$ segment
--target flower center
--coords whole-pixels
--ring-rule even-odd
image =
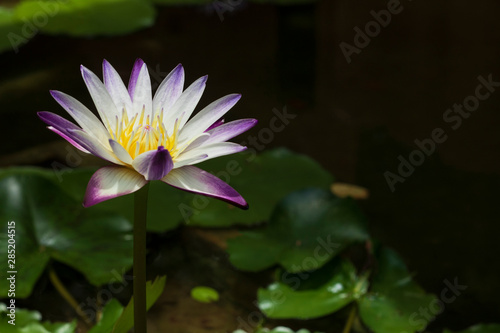
[[[150,116],[145,116],[145,112],[143,107],[143,111],[130,119],[123,108],[121,117],[116,116],[116,121],[114,131],[111,125],[109,129],[111,137],[123,146],[129,153],[133,159],[145,152],[156,149],[161,146],[168,150],[173,159],[178,152],[177,147],[178,121],[176,122],[172,133],[168,133],[163,123],[163,110],[150,119]]]

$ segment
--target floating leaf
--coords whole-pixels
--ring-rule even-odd
[[[115,324],[114,328],[111,333],[126,333],[133,327],[134,323],[134,307],[133,296],[130,301]],[[166,281],[166,275],[161,277],[157,277],[154,281],[148,281],[146,284],[146,305],[148,311],[151,307],[157,300],[162,293],[164,289]]]
[[[5,222],[0,225],[0,255],[6,258],[9,238],[7,221],[15,221],[15,239],[16,261],[15,266],[9,267],[7,260],[0,261],[0,271],[2,275],[0,282],[1,296],[7,296],[8,281],[3,274],[8,271],[17,270],[16,281],[16,298],[23,298],[29,296],[34,284],[44,269],[50,258],[60,261],[82,272],[91,284],[101,285],[114,278],[114,272],[130,268],[132,264],[132,245],[131,224],[124,218],[112,213],[98,210],[87,210],[59,189],[54,183],[38,174],[23,170],[9,169],[0,173],[0,200],[4,203],[0,207],[0,219]]]
[[[298,274],[294,276],[284,273],[282,276],[282,281],[276,282],[270,285],[265,289],[259,289],[258,294],[258,305],[262,312],[269,318],[280,319],[294,318],[299,319],[307,319],[320,317],[335,312],[361,296],[366,290],[366,280],[357,278],[354,266],[348,261],[335,262],[335,263],[315,272],[305,275]],[[305,289],[299,288],[303,282],[311,278],[310,274],[316,276],[315,279],[319,279],[324,276],[331,277],[327,282],[315,289]],[[295,286],[291,286],[292,282]]]
[[[335,197],[331,192],[319,189],[307,189],[290,194],[276,207],[269,224],[256,231],[244,232],[241,236],[228,240],[228,249],[231,263],[240,269],[252,271],[262,270],[278,263],[290,272],[296,272],[316,269],[322,266],[352,242],[367,240],[369,238],[364,217],[352,199],[348,198],[344,199]]]
[[[214,289],[209,287],[201,286],[197,286],[191,290],[191,297],[196,300],[203,303],[209,303],[220,300],[219,299],[219,293]]]
[[[34,1],[24,0],[15,9],[15,15],[20,19],[31,23],[34,27],[46,33],[76,36],[113,35],[130,33],[139,29],[151,26],[154,22],[155,16],[155,9],[149,1],[135,0],[83,0],[61,1],[44,0]]]
[[[413,281],[402,259],[392,250],[385,248],[378,248],[376,255],[378,262],[378,271],[374,278],[369,292],[359,300],[359,309],[361,318],[365,324],[369,327],[376,333],[389,333],[412,332],[422,331],[427,326],[429,319],[422,316],[419,312],[420,307],[428,309],[433,306],[434,302],[438,301],[435,296],[427,293]]]
[[[478,324],[461,331],[456,332],[447,329],[442,333],[496,333],[500,332],[500,324]]]
[[[14,10],[4,7],[0,7],[0,52],[12,49],[16,51],[31,38],[31,34],[27,35],[25,30],[23,33],[23,22],[18,19],[14,14]]]
[[[250,225],[268,220],[276,204],[285,196],[291,192],[310,187],[315,187],[327,189],[333,181],[333,177],[316,162],[309,157],[291,152],[285,149],[274,149],[257,156],[247,153],[243,153],[221,157],[199,164],[200,168],[213,173],[236,189],[247,201],[250,207],[248,211],[237,209],[221,201],[198,196],[190,196],[191,200],[184,206],[178,208],[183,211],[183,216],[186,221],[194,225],[213,227],[224,227],[236,224]]]
[[[187,200],[188,193],[174,188],[160,181],[155,181],[150,183],[148,206],[148,218],[147,225],[148,231],[158,232],[162,232],[173,229],[182,223],[182,219],[178,210],[176,209],[180,203]],[[51,180],[61,187],[62,190],[80,203],[83,201],[87,185],[96,168],[87,168],[63,170],[54,170],[35,168],[18,168],[19,172],[36,173]],[[87,210],[104,210],[113,212],[122,216],[132,223],[134,216],[134,198],[132,194],[105,201],[95,206],[87,208]]]

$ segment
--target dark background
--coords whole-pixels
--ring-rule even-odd
[[[228,93],[240,92],[244,97],[228,115],[228,119],[256,117],[260,124],[248,134],[258,136],[260,129],[268,127],[275,108],[298,116],[264,148],[283,146],[315,158],[340,181],[368,187],[372,196],[363,205],[375,236],[401,253],[423,288],[439,295],[446,286],[444,280],[456,280],[468,288],[449,305],[433,325],[458,329],[478,322],[498,321],[500,317],[499,240],[500,137],[498,133],[500,90],[492,93],[455,131],[442,119],[445,111],[474,93],[480,75],[500,82],[499,1],[485,0],[480,2],[460,0],[450,1],[402,0],[400,13],[393,15],[390,22],[348,63],[338,44],[344,42],[354,45],[355,27],[364,28],[373,18],[369,11],[387,9],[387,1],[324,0],[301,6],[280,6],[242,2],[220,17],[211,4],[198,6],[158,7],[158,17],[154,26],[126,36],[89,38],[37,35],[17,53],[7,52],[0,55],[1,151],[3,164],[19,164],[17,152],[58,139],[36,116],[36,111],[64,112],[49,95],[48,89],[62,90],[88,105],[93,105],[79,73],[79,65],[83,64],[101,77],[102,58],[107,59],[127,81],[135,58],[140,57],[149,65],[153,80],[157,82],[179,63],[184,64],[187,85],[204,74],[210,75],[200,107]],[[435,128],[442,128],[448,137],[403,183],[397,183],[392,193],[383,174],[387,171],[397,173],[400,155],[407,159],[416,146],[414,140],[428,139]]]

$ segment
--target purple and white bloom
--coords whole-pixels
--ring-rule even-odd
[[[242,151],[247,147],[226,141],[248,130],[258,122],[254,119],[243,119],[224,123],[221,117],[237,103],[241,95],[231,94],[216,100],[191,117],[205,89],[207,76],[201,77],[184,90],[184,70],[181,64],[174,68],[159,86],[153,98],[150,78],[146,64],[139,58],[134,65],[127,89],[117,72],[107,61],[103,61],[103,82],[91,71],[81,65],[81,72],[101,120],[96,117],[89,109],[76,99],[60,91],[51,91],[51,95],[73,118],[79,126],[53,113],[47,112],[38,112],[39,117],[47,124],[49,129],[58,134],[79,150],[99,157],[113,163],[96,171],[89,181],[83,204],[88,207],[109,199],[135,192],[152,180],[160,180],[174,187],[187,191],[220,199],[242,208],[249,207],[243,197],[226,183],[209,173],[192,165],[209,159]]]

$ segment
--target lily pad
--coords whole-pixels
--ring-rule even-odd
[[[0,271],[2,275],[0,282],[1,296],[7,297],[8,281],[3,274],[8,271],[16,271],[16,298],[28,297],[34,285],[50,259],[62,262],[83,273],[89,282],[95,285],[101,285],[115,278],[113,272],[131,268],[132,262],[132,225],[124,218],[116,214],[99,210],[86,210],[77,202],[63,192],[52,181],[35,173],[18,172],[14,169],[0,172],[0,199],[3,203],[0,207],[0,220],[5,221],[0,227],[0,255],[7,259],[8,239],[15,238],[15,262],[0,261]],[[8,236],[8,221],[15,222],[15,233]]]
[[[307,156],[295,153],[285,149],[276,149],[268,151],[256,156],[246,152],[222,157],[199,164],[199,167],[214,174],[236,189],[247,201],[250,207],[248,211],[241,210],[221,201],[209,198],[191,195],[187,204],[179,208],[185,221],[191,225],[211,227],[227,227],[235,224],[250,225],[269,220],[276,204],[285,196],[291,192],[310,187],[315,187],[328,189],[333,181],[333,176],[324,169],[316,162]]]
[[[435,309],[437,300],[435,296],[427,293],[413,281],[402,259],[392,250],[382,247],[376,250],[376,255],[378,262],[378,270],[373,280],[369,293],[359,300],[359,305],[360,317],[367,326],[376,333],[389,333],[412,332],[422,331],[427,325],[432,318],[427,318],[421,314],[420,308],[427,309],[427,312],[432,314],[432,309]]]
[[[327,282],[315,289],[305,289],[298,288],[302,283],[312,277],[308,274],[300,279],[300,275],[292,277],[285,274],[281,276],[283,281],[276,282],[270,285],[265,289],[259,289],[258,294],[258,305],[261,310],[267,317],[277,319],[286,319],[290,318],[301,319],[308,319],[320,317],[337,311],[361,296],[366,292],[366,280],[357,278],[355,268],[349,261],[341,261],[310,274],[318,276],[327,276],[331,277]],[[333,272],[329,268],[334,267]],[[290,286],[291,282],[296,286]]]
[[[209,287],[201,286],[197,286],[191,290],[191,297],[196,300],[203,303],[209,303],[220,300],[219,299],[219,293],[214,289]]]
[[[116,35],[129,33],[139,29],[151,26],[154,22],[156,12],[153,6],[149,1],[135,0],[83,0],[61,1],[44,0],[34,1],[24,0],[15,9],[16,17],[31,24],[34,28],[45,33],[75,36]]]
[[[23,22],[16,17],[13,10],[9,8],[0,7],[0,52],[12,49],[16,51],[32,37],[27,31],[23,31]]]
[[[363,241],[369,238],[365,219],[353,200],[349,198],[342,199],[335,196],[330,192],[322,189],[307,189],[289,194],[276,208],[268,225],[264,226],[260,230],[245,232],[240,236],[228,241],[228,250],[231,263],[239,269],[251,271],[258,271],[280,263],[288,272],[297,272],[318,269],[339,253],[347,246],[355,242]]]
[[[452,331],[447,329],[442,333],[496,333],[500,332],[500,324],[478,324],[461,331],[455,332],[457,331]]]

